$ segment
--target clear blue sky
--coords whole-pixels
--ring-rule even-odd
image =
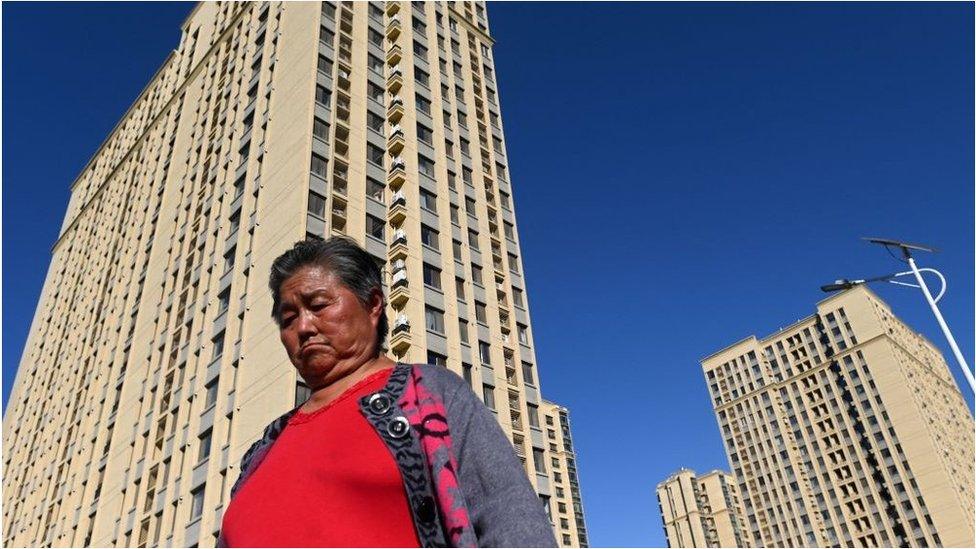
[[[571,408],[587,520],[594,546],[664,545],[653,489],[657,483],[681,465],[701,470],[728,466],[697,361],[702,357],[749,334],[762,336],[813,312],[821,284],[838,277],[883,274],[901,267],[883,251],[858,241],[865,234],[931,243],[945,251],[921,260],[946,272],[951,284],[942,308],[971,364],[974,357],[974,133],[973,8],[971,4],[490,4],[499,85],[543,394]],[[190,6],[166,3],[73,5],[4,3],[3,11],[3,397],[8,395],[67,201],[69,184],[179,39],[179,25]],[[917,291],[889,286],[876,289],[902,318],[948,352],[938,328]]]

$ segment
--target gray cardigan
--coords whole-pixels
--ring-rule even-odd
[[[423,547],[451,546],[512,547],[556,547],[556,542],[550,522],[509,441],[494,416],[459,376],[441,366],[397,364],[386,385],[379,391],[361,398],[360,410],[389,448],[400,470],[420,542]],[[242,458],[240,476],[231,491],[231,499],[259,466],[297,407],[272,422]],[[435,437],[439,443],[447,433],[450,441],[446,455],[443,447],[432,451],[429,443]],[[450,478],[450,488],[437,485],[446,473]],[[460,525],[450,517],[467,516]],[[217,546],[225,546],[221,536]]]

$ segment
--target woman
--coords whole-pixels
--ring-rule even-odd
[[[305,403],[272,422],[242,458],[241,474],[232,491],[219,542],[220,546],[415,546],[556,546],[550,523],[509,442],[494,417],[460,377],[439,366],[396,364],[381,352],[388,326],[380,272],[370,255],[348,239],[302,241],[274,261],[269,282],[273,298],[273,315],[288,357],[313,392]]]

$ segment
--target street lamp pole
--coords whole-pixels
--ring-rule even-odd
[[[907,248],[903,248],[904,254],[921,289],[935,317],[947,340],[973,391],[976,392],[976,380],[973,373],[970,369],[937,305],[922,277],[919,269],[910,254]]]
[[[883,281],[906,286],[920,288],[953,352],[958,363],[965,374],[972,391],[976,394],[976,378],[960,350],[947,324],[938,307],[937,303],[945,293],[947,286],[945,278],[939,271],[929,268],[919,268],[911,254],[912,249],[929,252],[937,251],[929,247],[892,240],[876,238],[863,238],[871,243],[883,245],[886,249],[892,247],[900,249],[906,263],[910,266],[911,270],[867,279],[853,280],[842,279],[821,287],[822,291],[829,292],[847,289],[860,284]],[[922,271],[934,273],[941,281],[942,287],[938,295],[933,297],[921,274]],[[894,280],[896,277],[914,275],[918,285]]]

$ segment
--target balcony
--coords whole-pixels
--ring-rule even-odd
[[[405,314],[399,314],[394,322],[391,340],[391,350],[397,355],[401,357],[405,355],[411,344],[410,325],[409,320]]]
[[[386,59],[388,65],[393,66],[397,65],[402,58],[402,48],[398,44],[394,44],[387,52]]]
[[[396,226],[400,226],[405,219],[407,211],[405,195],[404,197],[402,190],[398,190],[393,194],[389,214],[389,221]]]
[[[402,30],[402,26],[398,15],[394,13],[389,19],[387,23],[386,36],[388,40],[393,41],[399,36]]]
[[[392,279],[392,288],[390,292],[390,302],[393,307],[397,309],[401,309],[409,299],[409,286],[405,269],[394,272]]]
[[[388,16],[392,16],[399,12],[400,7],[399,2],[388,1],[386,4],[386,13]]]
[[[402,88],[403,80],[402,72],[399,65],[394,65],[390,70],[389,76],[387,80],[387,89],[392,94],[394,94]]]
[[[396,190],[400,188],[405,181],[406,174],[405,167],[405,161],[400,157],[394,157],[391,163],[390,170],[388,176],[388,183],[391,189]]]
[[[404,107],[402,98],[399,96],[393,96],[390,101],[387,114],[390,123],[398,123],[404,114]]]
[[[390,250],[390,257],[391,261],[405,260],[408,256],[407,242],[405,232],[401,229],[397,229],[394,233],[394,238]]]
[[[346,223],[346,203],[337,197],[333,199],[332,214],[332,224],[334,229],[339,230],[343,230]]]
[[[395,155],[399,153],[403,150],[405,144],[404,133],[401,127],[397,123],[390,128],[390,134],[388,138],[387,148],[390,153],[391,154]]]

